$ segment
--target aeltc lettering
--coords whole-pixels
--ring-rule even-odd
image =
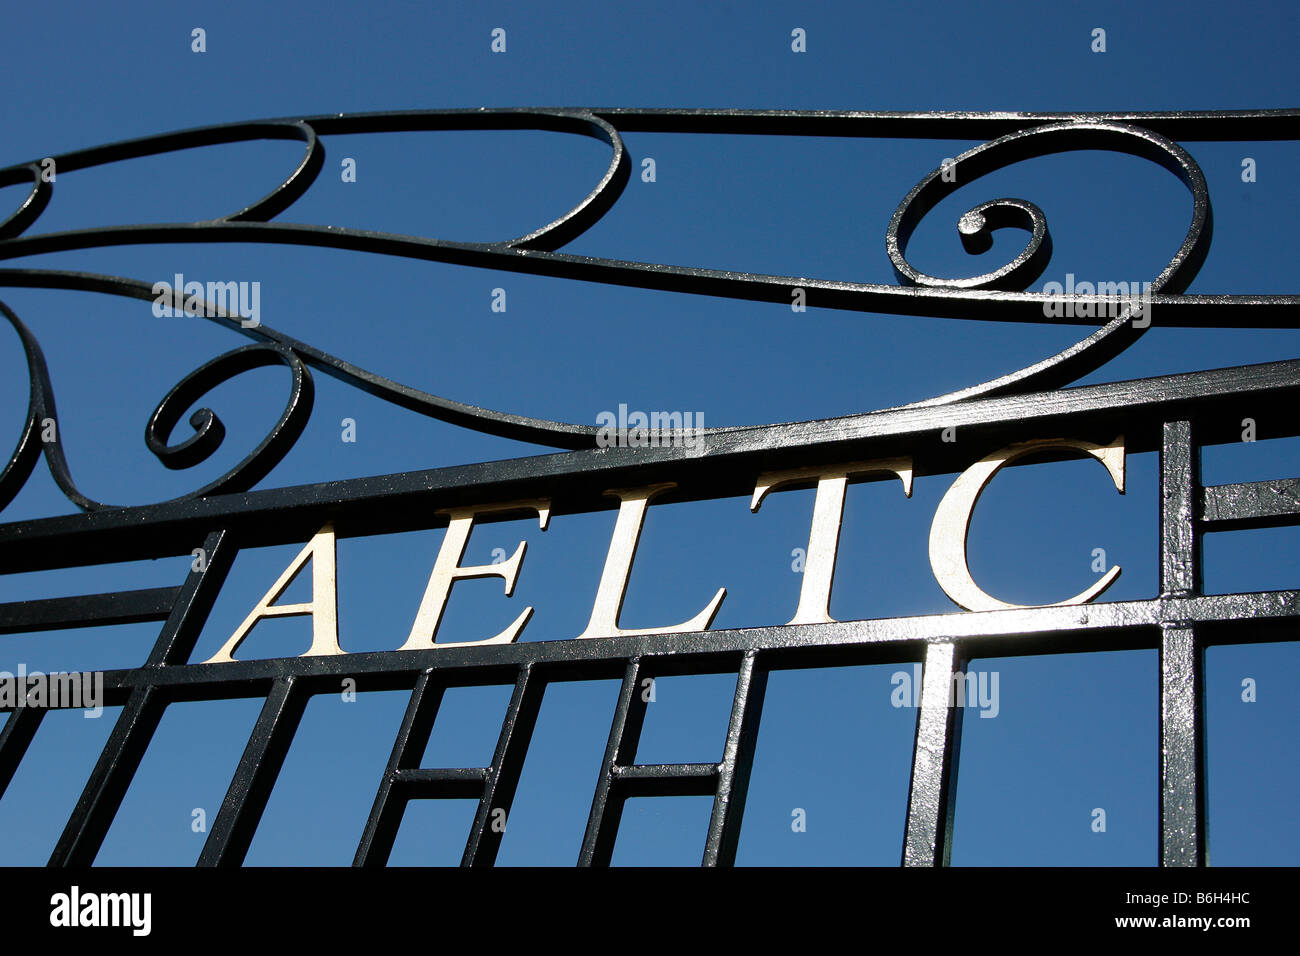
[[[1010,445],[979,460],[959,475],[936,509],[929,538],[929,558],[936,580],[955,603],[968,610],[981,611],[1028,607],[1004,602],[984,592],[973,579],[967,562],[966,538],[977,497],[1001,468],[1025,456],[1068,449],[1093,457],[1105,467],[1119,493],[1124,493],[1124,439],[1121,435],[1106,445],[1071,439],[1036,440]],[[848,479],[875,474],[893,475],[901,481],[905,496],[911,497],[913,469],[910,457],[770,472],[758,477],[749,508],[756,513],[769,492],[815,485],[816,497],[797,609],[789,625],[832,623],[829,604]],[[507,598],[513,593],[528,543],[521,540],[511,557],[490,565],[460,565],[477,515],[536,514],[542,531],[549,525],[551,502],[544,498],[447,509],[448,526],[409,635],[399,651],[427,651],[435,648],[508,644],[516,641],[535,610],[529,605],[500,633],[480,640],[438,645],[435,639],[455,582],[466,579],[501,577]],[[335,529],[327,522],[303,548],[222,647],[204,663],[228,663],[259,619],[278,616],[311,616],[312,644],[302,656],[344,655],[338,640]],[[671,481],[638,488],[609,490],[605,493],[619,500],[618,513],[587,627],[575,638],[584,639],[699,632],[709,628],[727,594],[723,586],[697,615],[680,624],[627,630],[617,624],[649,502],[677,486]],[[275,604],[310,560],[312,567],[312,600],[294,604]],[[1083,592],[1050,606],[1079,605],[1095,599],[1119,577],[1121,568],[1115,565]]]

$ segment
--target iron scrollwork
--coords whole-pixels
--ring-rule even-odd
[[[1181,245],[1151,285],[1166,325],[1239,326],[1243,315],[1267,327],[1292,327],[1300,296],[1184,295],[1207,253],[1213,227],[1205,175],[1187,151],[1156,129],[1185,128],[1191,136],[1235,123],[1263,138],[1292,138],[1298,111],[1162,114],[925,114],[694,110],[487,109],[326,115],[211,126],[127,141],[52,157],[61,173],[181,149],[262,139],[303,141],[304,155],[287,177],[266,196],[223,218],[183,223],[109,226],[28,236],[54,194],[38,160],[0,170],[0,185],[34,182],[25,200],[0,226],[0,259],[112,245],[182,242],[256,242],[312,245],[648,288],[659,288],[758,301],[787,301],[791,287],[805,288],[809,305],[835,309],[1042,322],[1045,294],[1022,291],[1041,275],[1051,255],[1051,235],[1041,208],[1023,199],[1000,198],[977,205],[959,218],[958,231],[968,252],[985,250],[992,230],[1014,226],[1031,234],[1023,250],[999,269],[969,278],[940,278],[916,270],[905,256],[908,240],[924,216],[957,187],[1014,162],[1063,151],[1097,148],[1123,152],[1156,162],[1176,176],[1191,193],[1191,218]],[[886,230],[886,249],[900,282],[897,286],[735,272],[570,255],[556,251],[599,221],[618,199],[629,178],[630,161],[620,130],[863,136],[933,135],[936,120],[948,136],[996,133],[922,179],[902,200]],[[321,137],[328,134],[532,128],[591,136],[611,146],[610,164],[589,194],[560,218],[523,236],[497,242],[469,243],[356,229],[269,221],[292,207],[314,182],[325,161]],[[211,408],[199,408],[188,420],[195,434],[173,445],[167,444],[184,411],[223,380],[253,367],[284,364],[293,376],[285,411],[258,446],[232,470],[176,501],[250,489],[279,463],[301,435],[311,411],[312,368],[413,412],[482,432],[557,448],[594,448],[598,429],[472,406],[394,382],[261,324],[251,326],[217,309],[198,313],[256,342],[224,354],[186,376],[160,403],[146,426],[146,446],[170,469],[189,468],[207,459],[222,442],[226,430]],[[1073,345],[1024,369],[905,407],[936,406],[1069,384],[1100,367],[1137,340],[1144,330],[1127,308]],[[107,508],[77,490],[58,440],[40,442],[41,422],[57,417],[48,369],[35,336],[10,308],[0,305],[25,349],[30,379],[29,411],[21,436],[0,477],[0,510],[21,490],[42,450],[59,489],[83,511]],[[40,269],[0,269],[0,285],[83,290],[154,301],[156,285],[122,276]],[[705,434],[776,427],[706,428]]]

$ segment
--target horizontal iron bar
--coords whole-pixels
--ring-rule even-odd
[[[712,796],[716,791],[720,773],[720,765],[703,763],[615,766],[612,780],[620,797],[629,798],[649,796]]]
[[[35,632],[49,630],[166,620],[181,589],[176,586],[17,602],[0,604],[0,634]]]
[[[430,651],[379,651],[340,655],[266,659],[105,672],[105,688],[118,689],[144,684],[156,686],[172,701],[251,695],[271,681],[291,676],[303,681],[308,693],[336,691],[339,676],[356,677],[359,690],[410,686],[426,668],[440,675],[462,669],[532,666],[540,680],[617,679],[630,657],[676,657],[699,673],[736,671],[746,650],[760,651],[765,668],[774,669],[920,661],[927,643],[958,641],[967,657],[1011,656],[1159,647],[1161,624],[1170,620],[1204,625],[1205,645],[1296,640],[1293,622],[1300,617],[1300,590],[1251,593],[930,615],[810,625],[790,625],[636,637],[546,641],[471,647],[448,646]]]
[[[1300,524],[1300,478],[1283,479],[1203,487],[1201,491],[1201,519],[1209,531],[1223,531]]]
[[[516,120],[519,129],[530,129],[561,117],[596,116],[614,125],[621,132],[668,132],[713,134],[819,135],[874,138],[987,139],[1044,124],[1089,120],[1131,123],[1178,140],[1201,141],[1294,139],[1299,109],[1095,112],[779,110],[516,106],[512,107],[389,111],[266,118],[170,131],[59,154],[59,169],[71,171],[104,162],[186,148],[198,144],[215,144],[246,139],[250,126],[267,136],[277,125],[282,138],[289,138],[290,128],[305,122],[321,136],[410,131],[452,131],[473,129],[477,118],[485,129],[504,129],[505,121]],[[19,165],[39,164],[39,156]]]
[[[1128,299],[1117,295],[973,289],[853,282],[800,275],[763,274],[525,249],[490,244],[372,234],[309,224],[238,222],[135,225],[37,234],[7,241],[0,251],[12,257],[40,255],[100,246],[183,243],[236,242],[297,245],[387,255],[480,268],[645,289],[789,305],[792,287],[803,288],[810,308],[843,310],[869,314],[1048,324],[1060,326],[1096,326],[1103,310]],[[1162,328],[1293,328],[1298,298],[1295,294],[1151,293],[1142,297]],[[122,277],[58,270],[0,269],[0,287],[72,289],[101,292],[152,301],[152,285]],[[305,358],[318,350],[285,335],[282,340]],[[236,323],[231,328],[259,341],[268,340],[259,327],[242,328]],[[1056,305],[1056,316],[1048,316],[1048,304]],[[327,366],[319,370],[341,377]]]
[[[1198,141],[1295,139],[1295,123],[1300,117],[1300,109],[1200,111],[1153,111],[1093,112],[939,111],[931,112],[877,111],[618,108],[591,108],[590,112],[610,122],[621,131],[790,135],[820,135],[942,139],[987,139],[1036,125],[1083,120],[1102,120],[1135,124],[1175,139]],[[308,120],[323,135],[329,131],[328,121]]]
[[[918,441],[926,451],[915,458],[916,475],[953,473],[969,466],[980,454],[1007,443],[1038,437],[1068,437],[1105,441],[1124,433],[1129,454],[1159,448],[1161,422],[1175,418],[1196,418],[1200,444],[1238,440],[1241,413],[1266,401],[1279,408],[1300,399],[1300,359],[957,403],[949,406],[902,408],[828,420],[736,428],[712,434],[704,448],[604,448],[212,497],[0,525],[0,573],[181,555],[200,545],[208,531],[228,527],[235,530],[240,548],[307,540],[328,518],[342,537],[424,529],[445,524],[437,509],[519,499],[551,498],[553,515],[615,508],[605,490],[671,480],[679,484],[669,500],[682,501],[749,495],[760,470],[915,454]],[[926,441],[950,426],[963,430],[957,442]],[[1284,419],[1276,436],[1300,434],[1300,421]],[[484,514],[482,521],[505,520],[513,514]]]
[[[489,772],[488,768],[422,768],[397,770],[392,777],[393,795],[400,798],[480,798]]]
[[[393,792],[395,775],[402,769],[415,769],[424,752],[443,697],[443,686],[431,682],[430,673],[425,672],[418,677],[408,699],[406,708],[354,857],[354,866],[379,867],[386,865],[399,829],[406,800]]]

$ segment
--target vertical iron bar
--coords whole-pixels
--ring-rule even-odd
[[[52,866],[91,866],[166,708],[166,700],[147,683],[134,687],[59,839],[48,863]],[[232,564],[236,548],[227,530],[209,533],[204,544],[206,562],[203,569],[190,572],[142,670],[144,674],[170,664],[185,664]]]
[[[767,682],[767,670],[757,666],[757,651],[751,650],[745,654],[739,669],[723,759],[719,766],[718,785],[702,865],[707,866],[734,866],[735,858]]]
[[[46,708],[21,706],[10,713],[0,734],[0,797],[3,796],[41,723]]]
[[[397,770],[417,767],[426,746],[445,690],[441,685],[430,688],[432,672],[426,670],[418,677],[412,693],[354,859],[354,866],[378,867],[387,864],[407,801],[400,793],[393,797],[392,786]]]
[[[49,860],[49,866],[84,867],[92,865],[104,838],[157,727],[166,706],[159,695],[151,686],[137,686],[131,693],[107,741]]]
[[[532,676],[531,665],[521,665],[514,690],[484,787],[484,791],[462,859],[462,866],[492,866],[495,861],[541,703],[546,682]]]
[[[965,664],[952,642],[927,645],[922,680],[921,706],[917,724],[902,863],[906,866],[946,866],[950,858],[961,723],[964,707],[950,706],[954,672]]]
[[[1160,865],[1186,867],[1206,865],[1205,789],[1202,780],[1203,751],[1201,702],[1203,698],[1202,667],[1203,650],[1197,646],[1195,630],[1192,626],[1168,625],[1162,628],[1160,653],[1161,705],[1160,715],[1161,787],[1160,818]]]
[[[291,676],[275,680],[268,695],[198,861],[197,866],[238,866],[242,864],[310,696],[297,687],[295,678]]]
[[[1161,515],[1161,596],[1187,596],[1200,593],[1201,588],[1200,550],[1196,527],[1195,505],[1199,486],[1199,451],[1195,445],[1190,421],[1164,422],[1160,457],[1162,506]]]
[[[1195,628],[1183,621],[1165,621],[1162,626],[1159,659],[1160,699],[1160,865],[1165,866],[1197,866],[1206,864],[1207,833],[1205,808],[1203,714],[1203,648],[1198,646]],[[1200,487],[1199,451],[1190,421],[1176,421],[1163,424],[1161,455],[1161,596],[1191,596],[1201,593],[1201,567],[1196,505]]]
[[[611,723],[611,728],[578,861],[578,866],[609,866],[623,809],[623,800],[614,784],[615,767],[629,764],[635,759],[647,703],[639,688],[642,670],[639,657],[628,659],[619,696]]]
[[[225,582],[238,550],[231,532],[223,530],[208,534],[203,545],[205,569],[200,571],[191,570],[145,666],[150,667],[186,664],[218,595]]]

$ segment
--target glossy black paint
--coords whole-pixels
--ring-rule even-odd
[[[106,703],[123,708],[49,863],[88,866],[95,857],[166,706],[180,701],[262,697],[264,705],[200,857],[200,866],[239,865],[245,856],[308,699],[353,679],[357,690],[409,690],[411,697],[355,854],[358,867],[386,864],[408,800],[462,797],[480,800],[461,863],[494,863],[546,687],[551,680],[622,679],[577,863],[606,866],[612,857],[624,801],[632,797],[697,793],[715,798],[702,863],[734,864],[768,675],[773,669],[921,661],[925,666],[902,851],[905,866],[946,865],[951,849],[962,709],[945,706],[952,673],[976,656],[1150,648],[1160,658],[1160,863],[1171,867],[1206,863],[1202,655],[1211,644],[1293,640],[1300,591],[1204,595],[1200,578],[1200,543],[1206,532],[1300,523],[1300,478],[1204,488],[1198,471],[1201,447],[1241,439],[1242,418],[1258,419],[1259,438],[1300,435],[1292,410],[1300,399],[1300,360],[1061,389],[1106,362],[1142,334],[1128,310],[1057,355],[997,379],[913,405],[825,420],[706,430],[704,452],[674,448],[595,448],[595,428],[476,408],[392,382],[266,327],[217,316],[213,320],[256,341],[204,364],[161,401],[144,436],[164,466],[183,469],[203,460],[219,445],[225,428],[209,409],[192,415],[193,436],[168,445],[183,412],[219,382],[257,364],[285,364],[294,378],[285,413],[255,452],[224,477],[177,500],[124,509],[92,501],[77,491],[58,442],[39,442],[40,421],[56,416],[53,389],[36,336],[0,302],[27,355],[31,387],[27,422],[0,480],[0,509],[14,498],[43,452],[57,484],[84,513],[0,525],[0,574],[203,553],[206,559],[176,586],[0,605],[0,634],[112,623],[163,621],[157,642],[143,666],[105,673]],[[439,526],[438,508],[550,497],[555,515],[610,510],[607,488],[675,481],[669,501],[749,496],[760,471],[907,455],[918,475],[951,474],[1009,442],[1061,437],[1107,442],[1120,433],[1129,453],[1158,451],[1160,458],[1160,593],[1148,600],[619,638],[198,664],[186,663],[239,548],[303,541],[330,520],[342,537]],[[1300,295],[1185,295],[1210,243],[1212,213],[1203,175],[1179,140],[1300,139],[1300,111],[1078,114],[817,112],[539,108],[332,115],[240,123],[151,137],[55,156],[59,173],[170,150],[259,138],[302,140],[304,157],[276,190],[226,217],[208,222],[132,225],[28,236],[53,192],[36,161],[0,170],[0,185],[33,180],[30,195],[0,227],[0,258],[117,244],[227,241],[307,244],[690,293],[789,303],[792,287],[805,288],[810,307],[1042,322],[1044,294],[1014,291],[1039,274],[1051,249],[1042,210],[1015,198],[985,202],[963,217],[962,236],[977,248],[992,227],[1013,226],[1031,233],[1024,252],[1000,270],[964,281],[919,274],[905,259],[907,234],[948,187],[936,169],[903,199],[885,238],[903,286],[840,282],[573,256],[554,251],[597,221],[617,199],[631,168],[620,131],[985,139],[957,159],[962,183],[1020,158],[1060,149],[1111,148],[1150,158],[1181,178],[1192,198],[1187,236],[1156,280],[1155,311],[1161,326],[1296,327]],[[322,137],[333,133],[508,128],[547,129],[597,137],[611,146],[611,164],[589,195],[561,218],[523,236],[494,243],[469,243],[268,221],[290,209],[324,165]],[[313,368],[415,412],[493,434],[570,450],[559,454],[271,490],[253,490],[290,449],[310,416]],[[644,681],[674,673],[733,673],[737,680],[725,744],[718,763],[639,765],[635,761],[645,710]],[[418,764],[448,686],[509,684],[513,691],[490,767],[422,768]],[[124,277],[32,269],[4,269],[0,285],[88,290],[152,301],[152,284]],[[0,729],[0,795],[31,742],[44,711],[19,706]],[[937,440],[952,425],[962,434],[957,444]]]

